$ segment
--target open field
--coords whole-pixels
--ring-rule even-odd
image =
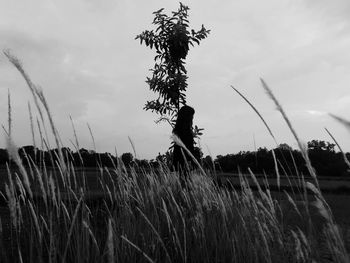
[[[101,188],[100,177],[109,177],[108,170],[110,173],[114,170],[110,168],[100,171],[100,168],[75,168],[75,173],[78,183],[84,184],[82,178],[85,178],[85,182],[89,191],[93,195],[103,195],[103,191]],[[350,178],[344,177],[339,177],[335,178],[329,177],[318,177],[318,183],[323,193],[328,193],[334,195],[350,195]],[[296,176],[280,176],[280,186],[282,190],[292,191],[291,187],[301,187],[302,183],[302,180]],[[240,186],[240,178],[238,174],[222,173],[217,173],[218,180],[224,185],[231,185],[238,190]],[[270,190],[278,190],[276,177],[270,176],[266,178],[262,175],[254,175],[263,189],[267,184]],[[8,177],[6,168],[0,166],[0,191],[5,191],[5,185],[8,181]],[[247,174],[242,175],[249,183],[254,190],[255,185],[251,175]],[[59,170],[55,169],[47,168],[47,173],[59,174]],[[314,181],[309,176],[304,181]],[[11,170],[19,172],[16,168]],[[29,169],[27,174],[30,174]],[[36,186],[34,182],[34,189]]]
[[[103,239],[107,238],[108,234],[106,232],[106,222],[110,216],[111,212],[114,208],[105,208],[101,210],[105,203],[112,201],[112,207],[115,205],[119,206],[118,201],[114,196],[111,201],[110,196],[106,193],[116,186],[112,183],[116,181],[116,177],[121,176],[128,176],[125,172],[123,175],[117,175],[118,171],[101,171],[97,169],[85,169],[87,170],[76,169],[74,173],[75,181],[76,179],[78,187],[73,187],[78,189],[80,187],[84,188],[85,203],[90,210],[97,215],[99,215],[99,219],[90,219],[93,220],[97,220],[97,222],[91,224],[91,228],[98,241],[99,246],[104,245]],[[350,251],[350,211],[349,207],[350,201],[350,195],[333,191],[322,194],[331,208],[336,223],[339,227],[340,233],[344,240],[344,244],[347,251]],[[2,200],[0,208],[0,214],[3,230],[2,241],[6,244],[13,244],[13,238],[10,230],[12,229],[11,225],[12,223],[10,211],[5,200]],[[244,189],[240,192],[241,183],[239,177],[225,174],[220,176],[221,179],[230,180],[235,187],[229,190],[234,196],[236,192],[241,193],[243,198],[246,194]],[[336,181],[324,180],[325,181],[319,180],[319,184],[325,187],[337,189],[340,186],[349,186],[350,182],[347,180]],[[62,185],[62,182],[57,182],[57,186],[62,189],[60,192],[60,199],[62,203],[70,203],[73,199],[67,188]],[[271,199],[281,203],[286,202],[286,197],[282,191],[271,191]],[[8,177],[6,169],[2,169],[0,174],[1,182],[1,189],[4,190],[5,183],[8,183]],[[225,189],[221,194],[219,189],[217,193],[206,193],[207,190],[212,191],[214,190],[213,186],[205,186],[209,188],[202,193],[200,198],[209,198],[204,196],[208,194],[213,195],[225,196]],[[37,181],[31,179],[31,186],[33,190],[33,194],[40,196],[40,188]],[[31,223],[31,215],[23,208],[24,222],[24,226]],[[47,169],[46,174],[58,179],[60,178],[59,171]],[[207,183],[205,178],[196,176],[196,183],[200,188]],[[290,193],[294,200],[303,200],[304,197],[298,193]],[[246,175],[246,182],[251,185],[252,190],[254,188],[254,184],[250,175]],[[152,194],[152,191],[158,191],[163,187],[157,184],[157,188],[153,188],[150,184],[149,190]],[[268,187],[273,188],[276,184],[276,179],[268,179],[270,186]],[[157,213],[144,210],[150,220],[154,220],[152,213]],[[281,179],[281,186],[287,186],[288,184],[287,179]],[[183,221],[192,220],[192,215],[186,215]],[[225,209],[238,209],[236,204],[232,203],[230,208],[228,207]],[[144,178],[145,174],[140,173],[138,176],[144,180],[151,180],[151,178],[146,179]],[[260,200],[259,193],[256,189],[253,194],[257,196],[255,203],[259,198]],[[137,180],[135,176],[138,175],[131,171],[130,176],[135,178],[129,180]],[[215,227],[215,219],[212,223],[208,223],[207,227]],[[37,213],[41,210],[40,205],[35,205]],[[121,228],[120,235],[125,231],[129,231],[125,224],[126,229]],[[259,177],[257,179],[263,186],[263,178]],[[181,208],[183,213],[188,213],[187,208]],[[118,220],[119,216],[114,213],[114,220]],[[171,185],[172,191],[176,191],[175,185]],[[254,213],[251,206],[248,213]],[[135,227],[138,227],[141,222],[135,223]],[[74,203],[72,213],[74,212],[74,208],[78,205]],[[94,231],[101,232],[101,237]],[[177,199],[179,197],[174,197],[179,202],[184,202]],[[251,220],[249,215],[245,220]],[[310,194],[308,198],[312,199],[312,194]],[[164,186],[170,183],[163,182]],[[147,198],[142,201],[147,203]],[[193,186],[194,192],[197,186]],[[165,238],[160,232],[161,238]],[[248,231],[247,235],[253,234]],[[84,184],[82,178],[86,179]],[[125,202],[126,200],[120,200],[120,202]],[[65,223],[62,222],[57,224],[60,225]],[[23,253],[27,253],[25,249],[24,248]],[[134,220],[132,217],[127,220]],[[242,197],[237,196],[238,200]],[[137,245],[143,247],[140,243]],[[157,178],[156,174],[152,175]],[[152,221],[153,225],[156,221]],[[30,174],[29,169],[27,174]],[[204,181],[198,181],[198,179],[202,180]],[[164,231],[159,229],[157,231]],[[138,242],[134,240],[131,242]],[[170,173],[168,176],[172,176]],[[76,198],[79,198],[78,194]],[[138,232],[140,235],[142,232]],[[144,246],[142,249],[146,249]],[[159,202],[155,200],[154,202]],[[296,220],[301,221],[301,219]],[[130,202],[131,200],[126,201]]]
[[[345,223],[350,227],[350,178],[321,178],[317,179],[320,187],[325,198],[330,205],[337,221]],[[99,199],[104,198],[106,194],[101,184],[101,178],[107,178],[111,175],[107,174],[107,170],[101,171],[97,168],[89,168],[81,169],[77,168],[75,171],[75,175],[78,185],[79,183],[82,188],[84,184],[82,179],[85,178],[85,186],[87,190],[87,197],[93,199]],[[280,190],[278,190],[276,178],[269,177],[266,179],[262,176],[256,176],[257,180],[262,188],[266,188],[266,181],[268,184],[268,189],[272,191],[277,196],[285,190],[291,194],[295,191],[297,197],[300,193],[290,187],[292,186],[296,188],[301,187],[302,183],[297,177],[280,177]],[[237,174],[219,173],[217,175],[223,186],[232,187],[239,191],[241,186],[240,178]],[[8,183],[8,179],[7,170],[4,168],[0,168],[0,192],[5,193],[5,184]],[[243,175],[252,189],[256,190],[256,186],[252,178],[249,174]],[[34,180],[32,186],[35,192],[40,192],[38,183]],[[47,173],[59,174],[59,171],[55,169],[47,169]],[[305,180],[312,182],[311,178]],[[103,182],[108,183],[108,179]],[[5,202],[0,202],[4,206]],[[64,191],[62,193],[64,197]]]
[[[75,168],[74,172],[77,182],[81,187],[86,186],[91,196],[104,196],[104,192],[101,186],[101,178],[107,178],[113,173],[113,169],[107,168],[101,171],[99,168]],[[280,189],[278,189],[277,181],[276,177],[272,177],[270,176],[266,178],[262,175],[257,175],[256,178],[262,188],[268,188],[272,191],[276,191],[276,192],[285,190],[291,193],[302,186],[302,180],[296,176],[280,176]],[[319,177],[318,181],[320,188],[324,194],[335,195],[350,196],[350,178],[343,178]],[[235,188],[236,190],[240,190],[240,178],[238,174],[222,173],[217,173],[217,179],[222,185]],[[6,168],[2,167],[0,170],[0,191],[5,192],[5,184],[8,183],[8,177]],[[256,189],[256,186],[250,174],[244,174],[242,175],[249,184],[252,189]],[[55,169],[47,168],[47,173],[59,175],[59,170]],[[33,181],[34,192],[39,190],[38,187],[38,182]],[[312,178],[309,177],[304,179],[306,182],[313,182]],[[11,170],[19,173],[18,169],[13,169]],[[28,174],[30,174],[30,170],[28,168]],[[104,183],[108,181],[107,179]]]
[[[344,177],[338,177],[334,178],[330,177],[318,177],[318,182],[321,189],[324,193],[341,194],[350,194],[350,178]],[[302,181],[300,177],[294,176],[280,176],[280,187],[291,191],[290,187],[299,187],[302,185]],[[238,174],[220,173],[219,172],[218,176],[223,184],[231,184],[234,186],[240,186],[240,178]],[[269,176],[265,178],[263,175],[255,175],[259,183],[263,187],[267,184],[270,188],[278,190],[277,180],[276,176]],[[251,186],[254,187],[254,182],[249,174],[244,174]],[[310,176],[305,178],[305,181],[313,182],[313,180]]]

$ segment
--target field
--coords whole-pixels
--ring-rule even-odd
[[[322,190],[323,193],[330,193],[337,194],[346,193],[350,194],[350,177],[318,177],[318,182],[319,186]],[[301,186],[301,179],[296,176],[280,176],[279,181],[280,179],[280,187],[289,189],[292,186]],[[240,186],[240,179],[238,174],[222,173],[218,173],[218,176],[223,184],[229,184]],[[254,175],[262,186],[266,183],[269,185],[270,189],[272,188],[277,190],[277,180],[276,175],[270,176],[272,175],[266,176],[262,175]],[[249,174],[244,174],[245,177],[248,178],[250,185],[254,186],[252,178]],[[311,182],[314,180],[310,177],[306,177],[305,180]]]
[[[67,188],[59,178],[57,182],[57,189],[63,189],[55,194],[56,202],[60,201],[62,206],[67,208],[67,220],[59,216],[55,221],[57,225],[63,228],[66,232],[60,233],[56,228],[56,234],[62,235],[64,239],[69,237],[69,223],[68,218],[73,218],[82,197],[84,204],[93,215],[81,215],[80,222],[70,222],[78,232],[84,230],[81,225],[90,221],[89,230],[86,234],[91,236],[78,236],[67,257],[73,256],[75,250],[81,249],[76,242],[85,242],[84,246],[91,246],[91,237],[95,240],[95,246],[99,248],[86,258],[75,262],[93,262],[107,259],[109,227],[113,228],[112,235],[120,235],[113,238],[118,240],[113,246],[113,258],[118,261],[131,262],[135,260],[141,262],[154,261],[166,251],[175,262],[200,262],[204,259],[209,262],[227,262],[228,258],[222,257],[229,252],[240,262],[262,262],[256,259],[243,257],[244,251],[249,248],[251,241],[238,248],[234,249],[235,253],[228,247],[223,247],[221,251],[216,247],[223,245],[216,235],[226,233],[216,224],[222,220],[215,218],[224,212],[219,210],[218,201],[230,203],[221,205],[233,212],[240,209],[229,217],[234,223],[231,230],[225,229],[231,233],[224,239],[227,243],[232,234],[239,232],[241,236],[229,241],[234,246],[240,246],[242,242],[247,242],[247,236],[252,235],[253,240],[256,233],[256,223],[254,218],[258,215],[266,217],[266,213],[275,218],[279,225],[270,226],[265,222],[266,229],[258,235],[253,243],[261,241],[261,235],[265,235],[273,230],[278,230],[279,234],[275,236],[265,245],[269,247],[280,238],[284,239],[288,237],[288,231],[293,231],[294,226],[305,227],[304,231],[311,231],[302,223],[304,219],[299,217],[294,213],[291,218],[287,214],[291,206],[285,194],[281,191],[271,191],[270,203],[274,203],[274,208],[280,208],[285,215],[284,219],[276,212],[267,212],[266,209],[272,209],[268,203],[260,203],[262,196],[260,190],[249,191],[254,188],[254,178],[249,175],[242,176],[248,187],[242,191],[242,183],[237,176],[223,174],[218,176],[222,179],[229,180],[236,186],[228,189],[223,186],[217,188],[213,183],[213,178],[193,173],[194,181],[189,184],[191,190],[181,188],[176,175],[166,170],[152,172],[152,179],[144,173],[131,170],[93,169],[76,169],[73,174],[75,179],[70,182],[76,181],[76,186]],[[37,261],[38,248],[27,245],[13,240],[16,230],[13,225],[13,216],[10,211],[10,205],[8,201],[2,200],[0,210],[0,216],[2,224],[2,241],[5,249],[9,254],[3,255],[2,259],[13,260],[19,258],[14,248],[20,247],[25,258],[29,256]],[[344,241],[345,249],[350,252],[350,212],[349,207],[350,195],[330,191],[323,195],[330,207],[334,217],[335,222],[339,227],[340,235]],[[289,258],[290,249],[301,249],[297,262],[304,262],[306,256],[311,256],[322,259],[322,255],[318,255],[312,250],[318,229],[309,233],[314,237],[308,237],[310,244],[304,244],[308,249],[300,247],[290,248],[283,246],[271,252],[269,261],[276,262],[280,260],[287,262],[295,262],[293,257]],[[43,202],[43,193],[36,178],[30,178],[30,182],[34,197],[31,203],[38,214],[43,218],[47,216]],[[39,227],[40,223],[34,223],[32,212],[23,207],[21,228],[31,232],[34,236],[28,236],[18,232],[23,240],[31,240],[35,238],[36,226]],[[185,244],[181,244],[179,230],[184,231],[181,222],[185,225],[190,225],[205,236],[199,237],[188,229],[187,237],[183,236]],[[124,177],[123,181],[131,183],[128,195],[123,197],[116,187],[119,181],[117,177]],[[348,186],[350,182],[346,180],[342,181],[319,180],[321,185],[337,189],[339,185]],[[5,184],[9,185],[7,169],[1,169],[1,191],[5,194]],[[161,209],[154,207],[157,203],[170,201],[169,193],[180,216],[171,211],[175,207],[167,207],[164,202]],[[188,252],[187,259],[181,258],[181,251],[167,251],[171,247],[176,245],[179,249],[186,249],[182,246],[187,245]],[[318,216],[310,209],[309,213],[314,225],[319,227]],[[53,179],[55,173],[60,179],[60,171],[56,169],[47,169],[46,173]],[[169,233],[166,229],[172,225],[175,236],[175,240],[167,241]],[[243,234],[239,228],[243,227],[242,222],[251,221],[251,229],[246,229]],[[304,199],[303,194],[290,193],[296,203]],[[49,255],[45,248],[39,248],[43,261],[48,260]],[[61,252],[53,258],[51,262],[60,262],[63,252]],[[149,244],[139,240],[139,234],[155,246],[151,249]],[[269,179],[270,188],[276,187],[276,179]],[[197,250],[190,250],[197,246],[187,242],[201,242]],[[166,219],[159,212],[165,209],[168,213]],[[214,254],[201,255],[204,248]],[[124,251],[129,243],[129,249],[134,246],[134,252]],[[253,205],[258,203],[264,207],[263,211]],[[287,184],[286,179],[281,179],[281,187]],[[169,188],[162,193],[163,184]],[[16,169],[12,169],[13,175],[20,172]],[[263,186],[262,178],[255,179]],[[111,226],[111,222],[120,226],[115,228]],[[202,248],[203,237],[207,246]],[[153,199],[151,203],[147,202],[148,197]],[[40,231],[45,232],[44,223]],[[119,214],[125,209],[123,217]],[[147,189],[142,189],[145,185],[149,185]],[[143,215],[135,218],[137,213]],[[130,198],[140,200],[134,202]],[[128,203],[126,207],[120,203]],[[302,212],[304,206],[298,208]],[[229,224],[225,219],[222,223]],[[50,238],[52,233],[46,233]],[[54,249],[59,252],[59,246]],[[219,250],[223,255],[218,256]],[[122,246],[115,249],[115,245]],[[309,194],[310,201],[313,195]],[[287,204],[287,209],[282,208]],[[122,220],[118,225],[117,220]],[[321,228],[326,224],[321,223]],[[165,219],[172,223],[166,223]],[[128,223],[133,222],[133,226]],[[139,231],[134,231],[134,227]],[[32,258],[28,262],[33,262]],[[70,194],[69,189],[73,190]]]

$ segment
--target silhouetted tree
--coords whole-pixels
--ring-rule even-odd
[[[284,151],[292,151],[293,150],[291,146],[290,146],[286,143],[282,143],[280,144],[279,144],[277,148]]]
[[[128,152],[129,153],[123,153],[121,156],[121,158],[123,162],[126,167],[129,167],[133,160],[134,159],[132,153]]]
[[[33,162],[35,162],[36,158],[36,154],[37,150],[34,146],[28,145],[29,146],[24,146],[20,148],[19,148],[18,152],[20,157],[22,160],[23,164],[28,165],[32,163]]]
[[[172,167],[173,163],[173,151],[168,150],[168,151],[163,154],[158,153],[158,157],[157,155],[156,160],[158,162],[154,162],[153,164],[157,166],[157,164],[156,163],[160,162],[167,165],[168,167]]]
[[[188,53],[189,45],[193,46],[195,43],[199,44],[201,40],[206,38],[210,31],[206,29],[203,25],[201,29],[197,31],[189,28],[188,12],[189,8],[181,3],[179,9],[170,16],[163,13],[164,8],[157,11],[153,12],[154,16],[153,25],[157,28],[154,30],[145,30],[135,38],[139,39],[141,44],[143,43],[152,49],[154,47],[156,52],[155,61],[155,65],[152,70],[152,78],[147,77],[146,81],[151,91],[158,93],[158,98],[147,102],[144,109],[154,111],[162,117],[157,121],[166,119],[170,122],[173,120],[181,106],[186,104],[187,74],[184,61]]]
[[[157,99],[146,102],[144,109],[157,113],[161,117],[155,122],[167,121],[174,129],[175,119],[181,106],[186,105],[186,91],[188,86],[187,81],[187,71],[185,67],[185,62],[190,46],[194,46],[194,43],[200,44],[200,41],[206,38],[210,32],[202,25],[201,29],[197,31],[189,28],[188,12],[190,8],[180,3],[180,8],[170,16],[162,12],[164,8],[154,12],[154,18],[152,23],[155,27],[155,30],[145,30],[135,38],[139,39],[141,44],[145,43],[146,47],[155,48],[156,54],[154,58],[155,64],[153,69],[151,69],[152,77],[147,77],[146,81],[151,91],[157,93]],[[193,133],[195,138],[201,135],[202,129],[194,125]]]
[[[308,147],[308,152],[312,165],[315,169],[318,175],[331,176],[337,176],[339,172],[338,168],[343,166],[339,166],[340,156],[336,154],[334,148],[335,144],[329,142],[318,140],[313,140],[307,143]]]
[[[97,156],[96,158],[100,163],[102,167],[117,167],[117,158],[113,156],[109,153],[106,152],[102,154],[96,154]]]
[[[4,165],[9,162],[9,159],[7,151],[4,149],[0,149],[0,165]]]
[[[202,164],[204,168],[209,169],[213,169],[213,165],[214,165],[212,157],[209,155],[208,155],[203,158],[202,159]]]
[[[335,144],[332,143],[319,140],[312,140],[307,143],[308,149],[308,150],[319,151],[323,151],[334,152]]]

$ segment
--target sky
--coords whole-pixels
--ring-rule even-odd
[[[344,150],[350,151],[350,133],[346,128],[330,117],[329,112],[350,120],[350,0],[238,0],[234,1],[194,0],[181,2],[190,8],[189,17],[191,29],[199,29],[203,23],[211,32],[208,38],[190,50],[187,59],[188,80],[187,101],[195,110],[194,124],[205,129],[200,144],[205,155],[209,154],[214,156],[253,150],[259,147],[272,148],[276,145],[261,120],[245,101],[232,89],[231,84],[248,98],[266,120],[279,143],[287,143],[295,149],[297,144],[281,115],[262,87],[260,77],[265,80],[285,110],[303,143],[313,139],[332,141],[323,128],[328,128]],[[153,59],[155,53],[135,40],[136,35],[147,29],[152,29],[153,12],[161,8],[168,14],[179,7],[179,1],[161,0],[138,1],[132,0],[56,0],[10,1],[0,0],[0,50],[8,49],[19,58],[33,82],[43,89],[63,144],[73,149],[74,133],[70,117],[73,121],[80,147],[119,154],[133,151],[129,138],[134,144],[137,157],[150,159],[167,150],[171,142],[171,128],[167,123],[155,124],[156,114],[142,110],[145,102],[157,96],[148,89],[145,80],[154,64]],[[14,142],[19,146],[32,144],[28,102],[33,110],[34,119],[37,115],[31,94],[22,77],[1,52],[0,57],[0,124],[8,127],[8,93],[10,93]],[[5,148],[5,132],[0,138],[0,147]],[[34,135],[39,143],[39,133],[36,127]],[[92,139],[88,126],[94,135]]]

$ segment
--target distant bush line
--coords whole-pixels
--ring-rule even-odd
[[[266,148],[260,148],[255,151],[240,151],[239,153],[235,154],[220,155],[216,157],[215,162],[216,168],[226,172],[239,173],[237,172],[247,173],[249,168],[256,174],[265,173],[269,175],[276,174],[276,167],[275,163],[277,163],[279,174],[296,175],[300,174],[309,175],[304,160],[300,151],[293,149],[288,144],[281,144],[274,149],[270,150]],[[309,157],[312,165],[318,176],[342,177],[350,175],[349,168],[344,160],[344,154],[348,160],[350,157],[350,153],[346,153],[336,152],[332,143],[317,140],[313,140],[307,143]],[[276,162],[274,160],[272,150],[276,157]]]
[[[296,175],[301,174],[308,175],[304,160],[299,150],[292,149],[288,144],[281,144],[277,147],[270,150],[264,147],[260,147],[255,151],[241,151],[235,154],[219,155],[213,160],[211,156],[202,157],[201,162],[203,167],[211,170],[215,168],[216,172],[235,173],[248,173],[249,169],[255,174],[259,174],[276,175],[276,163],[280,175]],[[144,159],[140,160],[135,158],[132,153],[123,153],[119,159],[115,156],[108,153],[98,153],[92,150],[88,150],[83,148],[73,152],[70,148],[64,147],[62,151],[66,163],[72,163],[76,168],[81,167],[116,167],[121,160],[125,167],[151,168],[157,168],[160,162],[172,167],[172,155],[169,151],[164,154],[159,154],[155,159],[149,160]],[[344,177],[350,175],[349,168],[345,163],[343,153],[334,151],[335,145],[324,141],[313,140],[307,143],[308,151],[311,162],[316,172],[320,176],[335,177]],[[39,166],[56,167],[58,160],[58,149],[54,149],[46,151],[41,150],[32,146],[25,146],[18,149],[19,155],[24,165],[29,166],[34,163]],[[0,166],[4,166],[8,163],[14,165],[9,159],[8,154],[6,149],[0,149]],[[350,160],[350,153],[345,153],[345,156]],[[276,161],[274,159],[272,151],[275,153]]]
[[[112,167],[117,161],[116,157],[108,153],[96,153],[95,151],[89,150],[83,148],[74,152],[69,148],[65,147],[61,149],[66,163],[68,164],[72,163],[76,167],[96,167],[100,165],[104,167]],[[33,146],[25,146],[18,149],[18,153],[22,161],[25,166],[32,166],[34,162],[38,167],[46,166],[47,167],[57,167],[57,163],[59,159],[58,149],[47,150],[47,151],[38,149]],[[2,166],[8,163],[11,165],[16,165],[9,158],[8,153],[6,149],[0,149],[0,165]]]

